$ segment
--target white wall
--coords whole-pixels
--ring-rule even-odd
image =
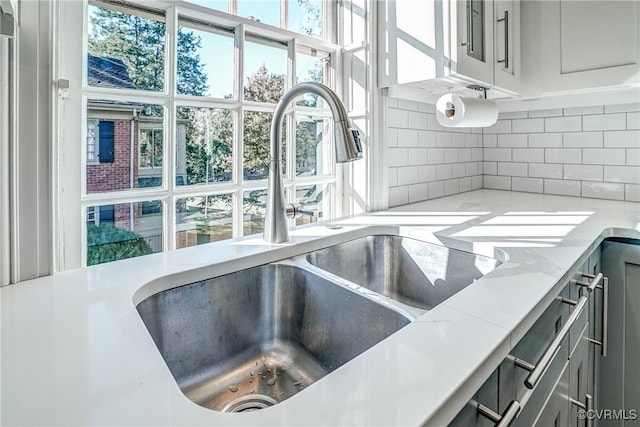
[[[385,136],[388,171],[389,207],[426,200],[482,188],[482,168],[483,154],[481,129],[445,129],[438,124],[435,115],[435,109],[433,105],[384,97],[386,104],[385,113],[386,119]]]
[[[483,130],[484,161],[483,168],[485,188],[618,200],[640,201],[640,102],[632,104],[599,106],[516,112],[502,114],[495,125]]]

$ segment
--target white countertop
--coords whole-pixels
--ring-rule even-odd
[[[2,425],[118,426],[149,425],[293,425],[442,425],[451,419],[505,356],[557,292],[566,273],[584,254],[604,237],[615,235],[640,238],[640,204],[488,190],[480,190],[342,220],[343,229],[333,231],[322,225],[295,229],[291,244],[268,246],[257,236],[236,241],[211,244],[70,271],[1,288],[1,394],[0,421]],[[327,244],[323,239],[344,240],[344,234],[368,234],[370,224],[382,231],[393,225],[403,234],[415,235],[433,242],[506,260],[501,266],[385,340],[282,403],[260,411],[237,414],[225,414],[202,408],[183,396],[135,309],[135,304],[157,291],[295,255]]]

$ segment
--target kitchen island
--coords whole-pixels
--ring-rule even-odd
[[[1,288],[1,425],[110,425],[266,425],[403,425],[445,425],[455,416],[559,292],[571,269],[605,238],[614,236],[640,238],[640,204],[636,203],[487,190],[480,190],[334,221],[341,229],[322,223],[293,230],[291,243],[270,246],[257,236],[199,246],[60,273]],[[503,264],[370,349],[286,401],[260,411],[232,414],[216,412],[196,405],[182,394],[137,312],[136,304],[159,291],[298,255],[346,239],[390,231],[498,259]]]

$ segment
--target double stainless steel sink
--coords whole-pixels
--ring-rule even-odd
[[[367,350],[497,266],[499,262],[494,259],[435,245],[405,237],[390,235],[371,235],[270,264],[260,266],[163,291],[148,297],[137,305],[138,311],[177,383],[187,397],[201,406],[224,412],[243,412],[265,408],[287,399]]]

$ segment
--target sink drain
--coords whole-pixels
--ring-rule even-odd
[[[222,410],[222,412],[226,412],[233,413],[254,411],[266,408],[278,403],[276,400],[269,396],[258,394],[253,394],[240,397],[229,402]]]

